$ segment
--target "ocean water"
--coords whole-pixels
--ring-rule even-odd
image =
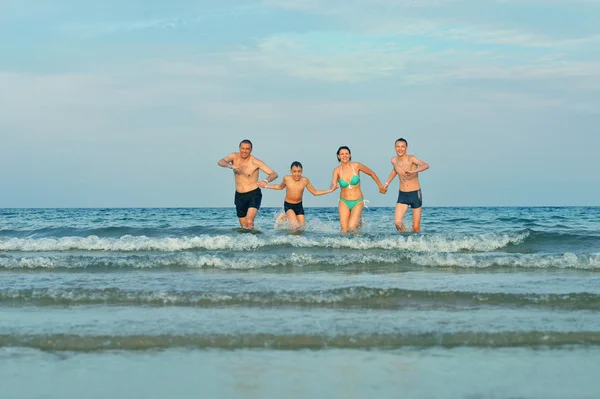
[[[194,398],[198,397],[257,398],[353,397],[456,398],[599,398],[600,390],[596,367],[600,364],[600,208],[539,208],[424,208],[421,234],[397,234],[393,225],[393,208],[369,208],[364,211],[364,230],[359,234],[340,235],[336,208],[307,208],[307,230],[300,234],[273,228],[280,208],[261,208],[254,232],[241,232],[232,208],[166,209],[0,209],[0,398]]]

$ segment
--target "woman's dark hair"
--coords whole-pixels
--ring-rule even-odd
[[[350,161],[351,159],[351,152],[349,148],[350,147],[344,146],[340,146],[337,151],[337,157],[338,163],[340,160],[339,155],[340,151],[344,149],[348,151],[350,155]]]
[[[299,167],[300,169],[304,169],[303,168],[302,164],[298,161],[293,161],[290,167],[291,170],[294,167]]]

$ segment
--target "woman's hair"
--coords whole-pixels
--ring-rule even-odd
[[[337,151],[337,157],[338,163],[340,160],[339,155],[340,151],[344,149],[348,151],[350,155],[350,161],[351,159],[351,152],[349,148],[350,147],[344,146],[340,146]]]

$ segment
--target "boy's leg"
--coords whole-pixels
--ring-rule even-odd
[[[299,222],[296,213],[292,210],[291,209],[286,212],[286,213],[289,223],[290,223],[290,227],[294,229],[298,228],[299,224]]]
[[[404,232],[407,230],[406,229],[403,223],[403,219],[406,212],[408,208],[408,205],[406,204],[397,203],[395,210],[394,221],[394,223],[396,227],[399,232]]]
[[[275,228],[279,228],[284,226],[285,223],[287,223],[287,215],[283,212],[282,211],[276,220],[275,224]]]
[[[420,224],[422,209],[421,207],[417,208],[413,208],[412,210],[413,226],[413,232],[417,233],[421,231],[420,228]]]
[[[297,215],[297,218],[299,223],[299,227],[300,229],[304,229],[305,227],[305,216],[303,215]]]

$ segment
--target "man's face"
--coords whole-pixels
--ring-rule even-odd
[[[247,159],[250,155],[252,150],[252,146],[250,144],[246,143],[242,143],[239,148],[240,155],[242,159]]]
[[[402,156],[406,154],[407,148],[407,146],[405,142],[401,141],[397,141],[395,145],[395,149],[398,156]]]
[[[292,177],[295,181],[299,181],[301,179],[302,175],[302,168],[298,167],[299,166],[295,166],[291,168],[291,173]]]

